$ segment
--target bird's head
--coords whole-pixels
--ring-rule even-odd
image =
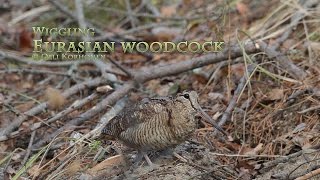
[[[183,93],[179,94],[178,94],[176,99],[187,107],[191,108],[207,122],[214,126],[214,127],[222,133],[227,136],[227,134],[219,125],[215,123],[211,117],[205,112],[204,111],[199,104],[198,99],[198,95],[196,91],[184,91]]]

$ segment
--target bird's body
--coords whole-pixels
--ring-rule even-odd
[[[195,116],[197,112],[192,106],[189,100],[182,96],[179,96],[175,98],[153,98],[141,101],[133,106],[125,109],[118,115],[112,119],[110,121],[104,129],[102,134],[114,137],[118,139],[128,146],[142,151],[155,150],[161,150],[170,147],[174,147],[187,139],[197,127]]]
[[[198,94],[194,91],[182,93],[173,98],[172,97],[158,98],[150,98],[142,101],[130,107],[126,108],[111,120],[102,131],[102,134],[108,139],[117,139],[121,141],[126,145],[139,151],[146,159],[149,165],[153,165],[145,152],[152,150],[161,150],[179,145],[179,144],[188,139],[195,130],[197,126],[197,120],[196,115],[200,113],[205,119],[219,130],[225,134],[223,130],[213,122],[209,116],[203,111],[198,103]]]

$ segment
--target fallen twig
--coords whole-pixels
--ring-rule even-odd
[[[16,119],[12,121],[9,125],[4,128],[1,129],[0,134],[0,141],[3,141],[9,139],[8,135],[15,129],[19,127],[23,121],[24,121],[30,116],[34,116],[46,110],[48,106],[48,104],[49,103],[45,102],[38,105],[27,111],[20,116]],[[108,81],[102,78],[94,78],[96,79],[91,79],[75,85],[68,89],[63,92],[62,95],[63,96],[67,98],[75,94],[84,89],[92,87],[95,87],[99,85],[107,82]]]
[[[287,71],[290,75],[296,79],[300,80],[304,80],[307,76],[307,73],[294,64],[292,62],[288,57],[281,53],[276,51],[274,47],[268,45],[264,42],[263,41],[259,41],[258,43],[260,46],[262,51],[266,53],[269,58],[275,58],[279,61],[277,61],[281,67]]]
[[[303,152],[303,150],[300,151],[292,154],[291,154],[285,157],[276,159],[272,161],[267,162],[262,164],[262,169],[259,170],[260,173],[264,173],[268,171],[268,170],[274,166],[278,165],[280,163],[284,163],[288,161],[293,158],[300,156]]]
[[[303,114],[308,112],[320,109],[320,105],[312,107],[311,107],[304,110],[298,112],[299,114]]]
[[[75,17],[77,20],[80,28],[82,29],[86,29],[87,27],[87,23],[84,16],[83,8],[83,4],[81,0],[75,0],[76,10],[76,17]],[[104,63],[101,59],[99,59],[94,61],[94,65],[99,69],[100,69],[102,76],[103,77],[112,81],[116,81],[117,79],[115,75],[106,72],[106,70],[111,69],[112,69],[109,64]],[[82,37],[83,41],[88,42],[90,41],[90,37],[87,35],[83,35]],[[93,54],[91,53],[85,53],[88,54]]]
[[[65,109],[46,121],[45,120],[46,124],[54,122],[59,119],[66,116],[68,114],[82,107],[86,104],[92,101],[99,96],[98,95],[97,93],[94,93],[90,95],[81,100],[75,102],[70,106]],[[39,123],[34,123],[30,128],[31,131],[33,131],[43,126],[43,123],[41,122],[37,122]]]
[[[241,79],[239,84],[236,89],[232,98],[229,103],[229,104],[222,117],[218,124],[219,126],[223,126],[226,122],[226,121],[230,119],[232,112],[235,107],[241,93],[243,89],[247,83],[251,74],[254,70],[255,69],[253,65],[249,65],[247,70],[248,74],[245,73],[243,77]]]
[[[72,11],[65,6],[60,3],[59,1],[55,0],[49,0],[49,2],[53,5],[59,10],[63,13],[67,15],[67,16],[72,18],[74,20],[78,20],[77,15],[73,13],[72,12]],[[85,22],[89,27],[94,28],[95,32],[97,32],[99,34],[104,34],[103,30],[100,29],[91,23],[92,22],[85,21]],[[107,38],[109,41],[120,42],[120,40],[113,37],[109,37]]]
[[[36,132],[37,131],[33,131],[31,134],[30,140],[28,146],[27,151],[26,149],[26,153],[22,162],[21,163],[22,167],[19,168],[19,169],[23,167],[27,161],[29,157],[31,152],[32,144],[33,144]]]
[[[279,47],[291,34],[303,18],[307,15],[307,11],[302,11],[301,8],[299,12],[299,10],[295,12],[295,14],[291,17],[290,22],[289,29],[286,30],[280,37],[276,39],[275,44],[275,49]],[[305,8],[309,8],[313,6],[318,3],[320,3],[316,0],[306,0],[302,6]]]
[[[295,179],[296,180],[306,180],[311,178],[315,176],[320,174],[320,168],[317,169],[312,171],[302,176]]]

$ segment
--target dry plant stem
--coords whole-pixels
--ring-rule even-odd
[[[38,16],[42,13],[50,10],[50,5],[45,5],[43,6],[34,8],[28,11],[27,11],[20,15],[12,19],[8,24],[8,25],[12,27],[18,23],[19,22],[23,21],[24,19],[37,17]]]
[[[103,77],[113,82],[115,82],[117,79],[115,75],[107,72],[111,69],[112,69],[110,65],[105,63],[101,60],[94,60],[94,62],[93,62],[95,66],[99,69],[100,69],[100,71],[102,75],[102,77]]]
[[[68,123],[64,126],[60,128],[56,131],[41,139],[38,143],[34,144],[33,149],[37,149],[47,142],[48,142],[56,136],[65,131],[74,129],[76,125],[77,126],[81,124],[85,121],[92,118],[92,117],[106,109],[113,104],[115,104],[119,99],[123,97],[134,87],[134,83],[129,83],[122,86],[116,91],[111,94],[95,106],[89,110],[78,116],[80,117],[73,119]]]
[[[86,24],[84,15],[83,11],[83,7],[82,0],[75,0],[75,3],[74,1],[76,8],[76,17],[75,17],[78,22],[79,26],[81,29],[85,29],[87,28],[87,24]],[[90,39],[88,35],[83,35],[82,38],[84,41],[89,41],[89,39]]]
[[[84,15],[83,9],[83,5],[82,0],[75,0],[76,10],[76,18],[81,29],[86,29],[87,27],[87,26]],[[106,70],[111,69],[112,69],[109,65],[105,64],[102,60],[98,59],[100,60],[95,60],[94,63],[97,68],[99,68],[102,74],[102,78],[103,77],[112,81],[116,81],[117,80],[115,76],[115,75],[106,72]],[[82,36],[83,41],[88,42],[90,41],[90,37],[87,35],[83,35],[85,36]],[[90,54],[92,54],[91,52]]]
[[[273,178],[287,180],[296,180],[301,177],[307,174],[309,175],[306,177],[312,177],[316,175],[317,174],[312,174],[312,173],[315,169],[316,172],[320,166],[320,165],[310,166],[305,172],[302,172],[294,175],[290,174],[292,173],[291,171],[288,175],[288,173],[281,173],[275,174],[271,176]],[[310,172],[310,169],[312,170],[314,170]]]
[[[44,102],[23,113],[25,115],[20,116],[12,121],[11,123],[0,131],[0,141],[3,141],[9,139],[8,135],[15,129],[19,127],[23,121],[24,121],[30,116],[34,116],[46,110],[48,106],[48,102]],[[108,81],[102,78],[94,78],[96,79],[91,79],[75,85],[68,89],[63,92],[62,95],[63,96],[67,98],[75,94],[84,89],[99,86],[97,85],[103,84],[107,82]]]
[[[320,174],[320,168],[317,169],[312,171],[302,176],[295,179],[296,180],[307,180],[315,176]]]
[[[242,51],[241,47],[237,46],[231,46],[218,53],[212,53],[180,62],[171,64],[158,66],[154,66],[147,68],[142,68],[134,74],[134,80],[140,83],[141,83],[157,78],[174,75],[190,70],[212,64],[227,60],[228,58],[233,59],[242,56]],[[254,43],[249,42],[245,46],[244,44],[244,48],[247,53],[248,54],[252,54],[260,51],[259,50]]]
[[[44,122],[48,123],[46,124],[54,122],[59,119],[66,116],[67,115],[72,112],[82,107],[86,104],[90,102],[91,102],[98,97],[98,94],[96,93],[94,93],[90,95],[79,101],[74,102],[73,104],[65,109],[46,121]],[[39,123],[34,123],[30,128],[31,131],[38,129],[44,125],[42,122],[37,122]]]
[[[66,164],[66,162],[68,162],[73,159],[74,155],[75,157],[75,152],[77,151],[73,151],[72,153],[67,155],[57,164],[53,167],[52,167],[46,172],[39,177],[38,178],[39,180],[46,179],[45,177],[46,177],[53,172],[58,168]]]
[[[240,80],[240,82],[236,89],[232,98],[229,103],[229,104],[222,117],[218,124],[219,126],[223,126],[228,120],[230,120],[232,112],[236,105],[238,99],[242,91],[245,86],[247,81],[251,74],[254,70],[255,69],[253,65],[250,65],[246,68],[248,68],[248,74],[244,74],[244,75]],[[216,131],[215,132],[216,134]]]
[[[78,20],[77,15],[73,13],[72,12],[71,10],[67,8],[63,5],[57,0],[50,0],[48,1],[52,4],[59,10],[63,13],[65,14],[74,20]],[[99,34],[104,34],[104,31],[98,28],[91,23],[87,21],[86,20],[86,25],[87,23],[88,27],[94,28],[95,32]],[[120,42],[120,40],[112,37],[108,37],[107,40],[116,42]]]
[[[129,90],[130,91],[137,86],[135,85],[154,79],[177,74],[203,66],[220,62],[230,58],[233,59],[242,56],[242,51],[241,47],[237,46],[231,46],[230,45],[231,49],[227,48],[223,52],[209,54],[184,61],[172,64],[165,65],[159,66],[152,66],[136,72],[134,75],[134,79],[121,86],[114,92],[100,102],[94,107],[80,115],[79,117],[72,120],[67,124],[59,129],[55,132],[45,137],[40,141],[34,145],[34,148],[38,148],[40,147],[57,135],[67,130],[74,129],[74,127],[79,125],[88,120],[92,118],[117,102],[121,98],[128,94]],[[244,46],[247,54],[251,54],[259,51],[253,43],[249,43]]]
[[[117,13],[122,12],[123,15],[126,15],[122,18],[124,18],[124,20],[122,20],[118,23],[118,27],[122,27],[130,21],[132,15],[133,17],[134,15],[135,19],[139,18],[136,16],[136,13],[140,11],[141,9],[145,7],[145,4],[142,0],[139,5],[135,7],[133,11],[131,12],[131,16],[128,16],[128,12],[127,11],[123,11],[119,9],[107,8],[103,7],[102,9],[107,11],[108,9],[112,11],[111,12]]]
[[[73,13],[72,12],[72,11],[62,4],[57,0],[49,0],[49,2],[53,5],[60,11],[66,15],[74,20],[78,20],[77,15]],[[97,33],[102,34],[103,34],[103,31],[99,29],[89,22],[86,22],[86,25],[87,23],[89,27],[94,28]]]
[[[133,73],[129,72],[128,68],[123,67],[122,65],[115,61],[110,58],[109,57],[109,61],[113,64],[123,72],[127,75],[127,76],[132,78],[133,77]]]
[[[264,173],[268,171],[271,168],[279,164],[279,163],[283,163],[287,162],[291,159],[299,156],[303,153],[303,150],[300,151],[292,154],[291,154],[286,157],[276,159],[272,161],[267,162],[262,164],[263,166],[263,168],[259,170],[260,173]]]
[[[82,137],[82,139],[90,138],[91,136],[95,137],[95,135],[98,135],[100,129],[101,130],[104,126],[104,125],[118,113],[122,110],[126,103],[126,99],[122,98],[124,99],[119,100],[114,107],[103,116],[100,121],[100,124],[99,124],[91,131]],[[40,179],[42,179],[48,175],[49,174],[51,174],[55,169],[56,171],[56,167],[59,167],[72,156],[68,155],[60,163],[53,168],[50,169],[46,174],[42,175]],[[76,152],[75,150],[74,152]]]
[[[298,10],[291,18],[290,24],[289,26],[290,28],[281,35],[282,36],[276,39],[275,48],[276,49],[287,39],[297,26],[299,23],[307,14],[303,12]],[[304,4],[303,3],[303,8],[309,8],[319,3],[318,0],[306,0]]]
[[[148,9],[156,16],[158,17],[162,15],[161,14],[159,10],[158,11],[157,7],[156,7],[152,4],[153,3],[147,0],[143,0],[143,3],[147,4],[145,5],[147,8]],[[179,19],[182,20],[184,19]]]
[[[312,107],[311,107],[304,110],[298,112],[299,114],[303,114],[308,112],[320,109],[320,105]]]
[[[294,64],[292,62],[287,56],[281,53],[276,51],[274,47],[268,45],[264,42],[263,41],[259,41],[258,44],[260,45],[261,49],[261,50],[265,52],[269,58],[275,58],[277,59],[280,66],[287,71],[290,75],[296,79],[300,80],[304,80],[307,76],[307,73]]]
[[[28,146],[28,148],[27,148],[25,156],[22,162],[21,163],[21,167],[18,169],[20,169],[24,166],[28,159],[31,152],[32,144],[33,144],[36,132],[37,131],[33,131],[31,134],[30,140]]]
[[[77,151],[75,151],[73,152],[72,153],[68,159],[64,159],[60,165],[60,162],[58,167],[57,165],[52,173],[50,173],[50,175],[46,178],[51,179],[59,179],[63,177],[64,173],[60,173],[66,170],[65,169],[69,162],[70,162],[76,158],[77,154],[75,152]]]
[[[125,2],[126,6],[130,21],[131,25],[131,27],[136,27],[136,20],[134,16],[132,14],[132,10],[131,5],[129,1],[130,0],[125,0]]]

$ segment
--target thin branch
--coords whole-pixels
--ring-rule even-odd
[[[123,67],[122,65],[110,58],[108,58],[111,63],[113,64],[127,75],[127,76],[132,78],[133,77],[134,77],[132,72],[129,71],[128,68]]]
[[[33,131],[31,134],[30,140],[28,146],[26,153],[22,162],[21,163],[22,166],[24,166],[27,161],[29,157],[31,152],[32,144],[33,144],[36,132],[37,131]],[[20,169],[23,167],[18,168]]]
[[[262,164],[263,168],[259,170],[260,173],[264,173],[268,171],[271,168],[279,164],[280,163],[284,163],[289,161],[290,159],[295,158],[299,156],[303,153],[303,150],[299,151],[295,153],[291,154],[286,157],[279,158],[272,161],[267,162]]]
[[[299,114],[303,114],[311,111],[318,110],[320,109],[320,105],[312,107],[311,107],[304,110],[298,112]]]
[[[259,41],[258,43],[260,46],[262,51],[266,53],[269,58],[275,58],[279,61],[277,61],[281,67],[287,71],[290,75],[296,79],[300,80],[304,80],[307,76],[307,73],[294,64],[292,62],[287,56],[281,53],[276,51],[274,47],[268,45],[264,42],[263,41]]]
[[[292,33],[296,28],[297,26],[304,17],[307,16],[307,11],[302,11],[301,9],[297,11],[296,11],[294,15],[291,17],[290,22],[289,29],[284,32],[280,37],[276,39],[275,44],[275,49],[279,47]],[[304,4],[302,6],[307,9],[319,3],[317,0],[306,0]]]
[[[1,129],[0,134],[0,141],[3,141],[9,139],[8,135],[21,125],[21,123],[28,119],[29,116],[34,116],[46,110],[48,106],[48,105],[47,101],[38,105],[27,111],[20,116],[16,119],[15,119],[7,126]],[[98,85],[103,84],[107,82],[108,81],[102,78],[94,78],[96,79],[91,79],[83,82],[79,84],[77,84],[66,90],[61,95],[67,98],[68,98],[73,95],[84,89],[85,89],[98,86]]]
[[[295,179],[296,180],[307,180],[315,176],[320,174],[320,168],[317,169],[312,171],[302,176]]]
[[[136,23],[135,22],[136,20],[132,14],[132,10],[131,5],[129,1],[130,0],[125,0],[126,7],[128,12],[128,15],[130,19],[131,27],[136,27]]]
[[[251,74],[254,70],[255,69],[253,65],[249,65],[248,68],[248,74],[245,73],[243,77],[240,80],[240,82],[236,89],[232,98],[229,103],[229,104],[222,117],[218,124],[219,126],[223,126],[227,121],[231,119],[231,115],[233,110],[235,107],[241,93],[243,89],[247,83]]]
[[[83,5],[82,0],[75,0],[76,10],[76,18],[81,29],[86,29],[87,27],[87,23],[85,20],[83,9]],[[105,63],[100,59],[94,61],[95,66],[101,70],[102,77],[103,77],[110,80],[111,81],[116,81],[117,79],[115,75],[111,74],[106,72],[106,70],[111,69],[110,65],[109,65]],[[87,35],[83,35],[85,36],[82,36],[83,41],[88,42],[90,41],[90,37]],[[88,53],[91,54],[93,53]]]
[[[41,147],[44,144],[63,132],[72,130],[77,126],[81,124],[87,120],[90,119],[97,114],[103,110],[104,110],[114,104],[121,98],[125,96],[134,86],[134,84],[133,83],[129,83],[122,86],[116,91],[111,94],[99,103],[94,107],[80,115],[77,118],[73,119],[68,123],[64,126],[60,128],[56,131],[41,139],[38,143],[34,144],[33,149],[37,149]]]
[[[64,117],[74,111],[82,107],[86,104],[90,102],[91,102],[98,97],[98,94],[96,93],[94,93],[90,95],[81,100],[78,101],[78,100],[73,103],[73,104],[57,114],[51,118],[44,122],[46,123],[46,124],[54,122],[63,117]],[[33,131],[43,126],[45,124],[41,122],[36,122],[38,123],[34,123],[30,128],[31,131]]]
[[[77,21],[78,19],[76,14],[72,13],[72,11],[62,4],[57,0],[49,0],[49,2],[53,5],[59,10],[63,13],[67,15],[68,17],[72,18],[72,19]],[[95,26],[90,22],[86,21],[87,26],[93,28],[94,28],[95,32],[97,32],[97,33],[102,35],[103,33],[104,35],[104,31]],[[107,40],[117,42],[119,42],[122,41],[113,37],[108,37]]]

